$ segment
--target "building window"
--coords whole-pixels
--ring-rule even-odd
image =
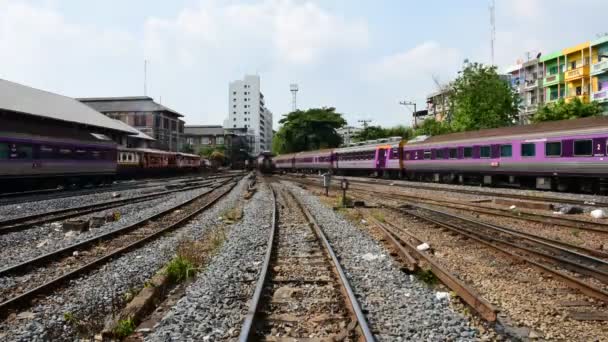
[[[472,147],[464,147],[463,153],[463,157],[466,158],[472,158]]]
[[[134,117],[134,126],[138,127],[145,126],[146,126],[146,115],[144,114],[136,114]]]
[[[169,129],[169,119],[167,118],[163,118],[163,128],[165,129]]]
[[[524,157],[534,157],[535,155],[535,144],[533,143],[523,143],[521,146],[521,156]]]
[[[560,157],[561,155],[561,142],[546,142],[545,145],[545,155],[548,157]]]
[[[234,103],[233,108],[236,108],[236,104],[235,105]]]
[[[223,145],[224,143],[224,137],[220,136],[221,137],[216,137],[216,144],[219,145]]]
[[[500,156],[503,157],[512,157],[512,145],[510,144],[506,145],[501,145],[500,148]]]
[[[238,93],[235,91],[233,91],[233,95],[236,95]]]
[[[238,113],[235,111],[233,111],[233,114],[236,115]]]
[[[160,128],[161,126],[161,120],[160,115],[156,114],[154,117],[154,124],[155,128]]]
[[[175,131],[173,132],[177,131],[177,125],[176,121],[171,121],[171,131]]]
[[[574,143],[574,155],[577,156],[591,156],[592,154],[592,140],[575,140]]]
[[[481,146],[480,149],[480,157],[483,158],[490,158],[490,154],[491,154],[490,150],[490,146]]]
[[[210,143],[209,137],[202,137],[202,139],[201,140],[203,145],[209,145]]]
[[[237,127],[235,123],[233,126],[233,128],[236,128]]]
[[[236,98],[233,98],[233,102],[236,102]]]

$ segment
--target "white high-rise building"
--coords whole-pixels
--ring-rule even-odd
[[[243,80],[238,80],[234,81],[229,84],[229,113],[228,118],[224,122],[224,127],[228,129],[233,128],[247,128],[249,133],[252,137],[253,145],[250,152],[256,155],[263,151],[271,149],[273,133],[272,132],[273,126],[272,113],[266,108],[264,96],[261,92],[260,87],[260,77],[256,75],[246,75]]]

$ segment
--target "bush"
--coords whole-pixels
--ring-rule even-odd
[[[195,275],[197,271],[193,263],[189,260],[180,256],[175,256],[169,263],[166,268],[166,274],[169,279],[170,283],[179,283]]]
[[[123,319],[119,321],[117,326],[114,331],[114,333],[117,337],[121,339],[130,335],[135,331],[135,325],[134,321],[130,318],[126,319]]]

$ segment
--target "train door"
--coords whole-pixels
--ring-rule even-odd
[[[376,168],[379,169],[383,169],[386,167],[386,163],[388,152],[389,150],[386,148],[378,148],[377,157]]]

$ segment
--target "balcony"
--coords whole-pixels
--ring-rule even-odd
[[[587,94],[583,94],[579,95],[571,95],[565,98],[565,102],[568,103],[574,100],[574,98],[579,98],[581,102],[585,102],[583,103],[589,102],[589,95]]]
[[[540,87],[541,84],[539,79],[535,80],[526,80],[524,83],[524,89],[527,90],[532,90],[535,88]]]
[[[603,61],[593,64],[591,68],[591,74],[594,75],[600,74],[608,71],[608,59],[604,59]]]
[[[604,89],[604,90],[593,92],[592,97],[593,101],[595,101],[601,103],[608,102],[608,89]]]
[[[564,73],[559,73],[557,74],[549,75],[543,79],[543,86],[546,87],[558,84],[559,83],[563,83],[564,81]]]
[[[564,73],[564,77],[566,81],[570,81],[581,78],[587,76],[589,76],[589,65],[584,65],[584,66],[569,70]]]

